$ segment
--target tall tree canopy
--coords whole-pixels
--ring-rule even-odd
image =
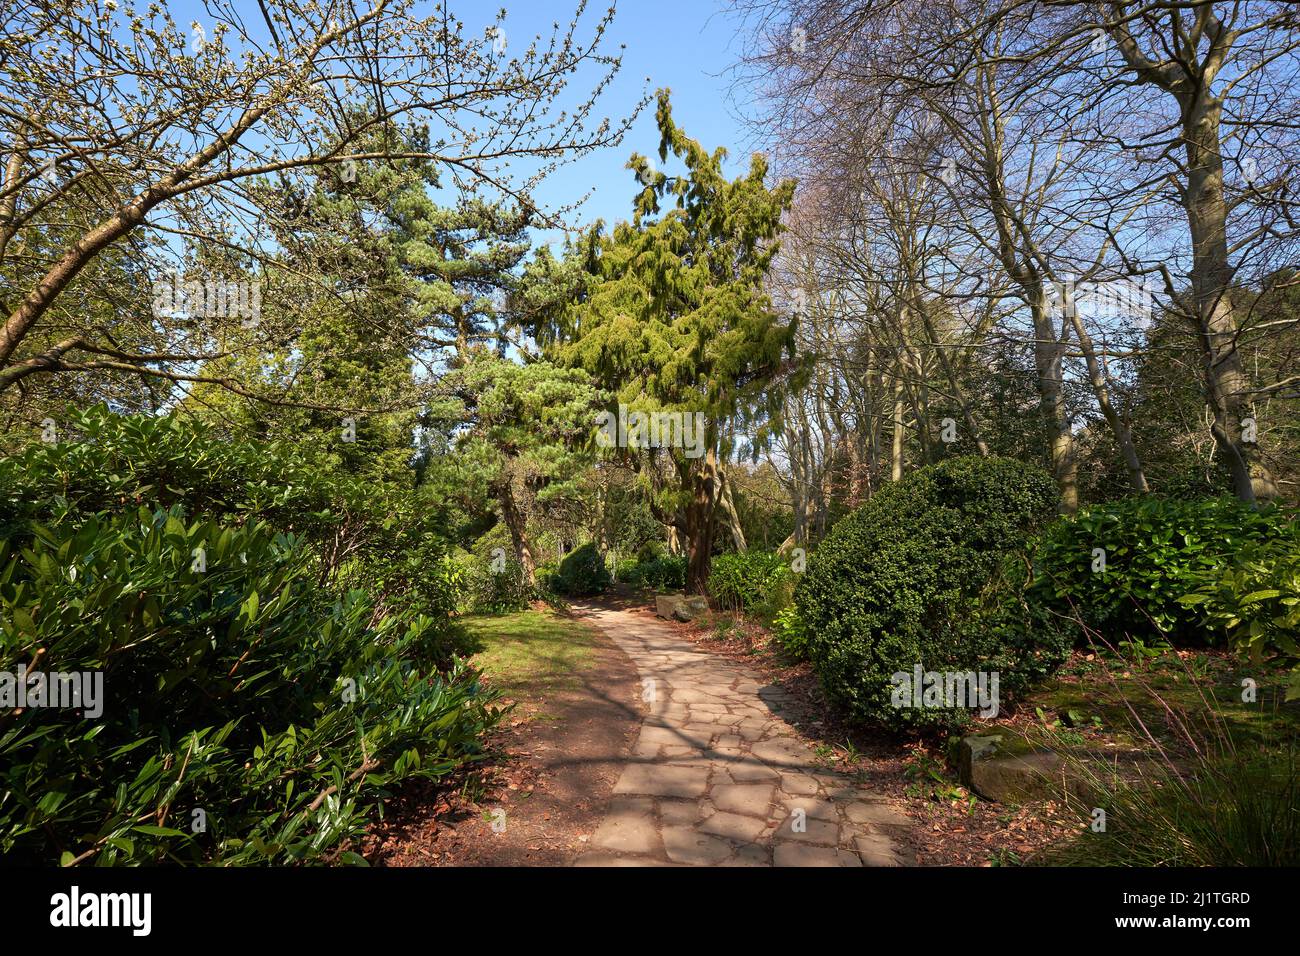
[[[674,124],[667,89],[658,93],[659,160],[666,165],[671,154],[685,169],[679,175],[661,171],[646,157],[635,153],[628,164],[642,186],[635,199],[633,217],[606,233],[600,223],[584,235],[569,253],[581,263],[582,278],[571,297],[547,312],[535,331],[555,362],[588,370],[612,396],[611,411],[703,415],[702,454],[683,447],[627,449],[657,484],[656,510],[662,520],[684,534],[689,550],[688,591],[705,593],[722,482],[719,466],[730,453],[726,424],[731,419],[759,422],[778,408],[777,381],[793,367],[794,318],[775,312],[764,286],[795,186],[791,180],[769,188],[767,160],[755,153],[745,174],[731,181],[724,172],[725,149],[709,152]]]

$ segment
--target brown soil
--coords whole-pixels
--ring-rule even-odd
[[[372,864],[395,866],[460,866],[567,865],[601,822],[613,787],[635,739],[643,714],[635,666],[604,634],[598,634],[589,667],[573,689],[518,703],[513,714],[489,741],[489,759],[475,773],[461,777],[455,788],[414,785],[389,801],[386,821],[373,828],[361,851]],[[668,622],[699,649],[737,660],[792,696],[790,722],[823,754],[827,765],[858,774],[863,783],[890,797],[917,821],[905,838],[908,853],[922,866],[986,866],[1023,860],[1081,827],[1061,806],[1048,802],[1014,808],[974,799],[957,784],[936,742],[868,733],[849,725],[828,705],[809,664],[789,662],[757,623],[740,619],[724,638],[716,635],[717,613],[688,624]],[[654,617],[652,597],[621,593],[605,599],[601,605]],[[505,829],[493,833],[491,814],[497,807],[505,811]],[[558,719],[538,719],[540,711]]]
[[[415,784],[390,801],[386,821],[374,827],[363,845],[363,855],[375,866],[565,866],[580,851],[604,815],[608,800],[640,725],[643,713],[635,666],[606,636],[598,631],[590,658],[571,689],[547,692],[547,697],[519,700],[507,720],[489,739],[489,761],[458,781],[459,789]]]

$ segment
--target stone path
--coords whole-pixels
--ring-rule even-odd
[[[739,665],[696,649],[661,621],[623,611],[589,607],[584,617],[603,629],[637,666],[648,711],[628,762],[615,786],[609,810],[575,865],[616,865],[898,866],[909,862],[895,836],[912,821],[886,799],[854,784],[852,778],[818,766],[810,749],[779,714],[786,695],[774,687],[764,687]]]

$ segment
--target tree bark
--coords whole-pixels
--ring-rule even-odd
[[[746,552],[747,544],[739,514],[735,506],[731,488],[731,482],[724,467],[720,466],[717,470],[717,486],[715,490],[716,499],[720,505],[727,520],[735,549],[739,552]]]
[[[1203,369],[1205,394],[1212,414],[1211,432],[1229,467],[1236,496],[1244,502],[1255,503],[1256,497],[1249,450],[1242,437],[1243,400],[1248,388],[1237,349],[1237,327],[1230,292],[1233,273],[1228,254],[1222,158],[1220,154],[1220,124],[1221,102],[1200,91],[1184,98],[1184,136],[1189,167],[1185,202],[1193,250],[1192,282]],[[1271,475],[1261,467],[1260,484],[1272,485]]]
[[[1079,316],[1072,291],[1063,287],[1062,304],[1071,320],[1087,369],[1091,385],[1099,407],[1115,438],[1128,473],[1131,488],[1139,494],[1149,493],[1149,486],[1139,457],[1132,439],[1131,427],[1115,408],[1111,401],[1106,371],[1099,360],[1085,325]]]
[[[713,541],[717,460],[712,431],[710,427],[710,439],[707,444],[707,451],[701,463],[690,469],[692,497],[685,510],[688,561],[685,590],[687,594],[707,596]]]
[[[940,342],[934,325],[926,309],[923,305],[915,309],[921,318],[928,337],[933,344],[942,370],[947,380],[954,400],[958,403],[965,424],[971,435],[978,454],[983,457],[988,457],[990,453],[988,446],[981,436],[978,424],[968,399],[946,351],[945,343]]]
[[[515,552],[529,585],[536,585],[536,564],[527,535],[526,519],[518,507],[514,496],[512,483],[509,474],[497,486],[497,496],[501,507],[503,519],[510,534]]]
[[[904,417],[904,404],[902,398],[903,387],[901,380],[895,382],[894,393],[893,428],[891,462],[891,480],[895,482],[901,480],[903,473]]]
[[[1046,292],[1038,282],[1026,289],[1029,295],[1035,333],[1035,363],[1039,381],[1040,411],[1049,439],[1051,469],[1061,494],[1061,512],[1073,515],[1079,507],[1078,465],[1074,439],[1070,427],[1063,389],[1064,344],[1057,337]]]
[[[1195,28],[1209,40],[1202,55],[1199,43],[1173,45],[1168,59],[1154,63],[1142,51],[1131,33],[1129,21],[1116,22],[1108,28],[1129,68],[1139,82],[1154,85],[1171,95],[1179,105],[1187,172],[1183,196],[1193,254],[1191,283],[1203,370],[1203,391],[1212,416],[1211,432],[1228,465],[1237,497],[1252,504],[1256,501],[1256,481],[1262,490],[1276,487],[1268,469],[1259,464],[1252,475],[1251,448],[1243,441],[1242,418],[1249,387],[1237,351],[1238,325],[1230,295],[1235,271],[1230,262],[1226,223],[1229,209],[1225,198],[1221,126],[1224,98],[1211,92],[1236,36],[1216,16],[1213,4],[1204,4],[1196,10]]]

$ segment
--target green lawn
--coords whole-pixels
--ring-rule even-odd
[[[590,626],[552,611],[532,609],[503,615],[474,614],[460,619],[479,649],[470,660],[472,664],[482,670],[488,683],[508,697],[530,706],[558,692],[574,690],[580,686],[579,674],[590,666],[596,633]],[[536,711],[533,716],[548,717],[544,712]]]

